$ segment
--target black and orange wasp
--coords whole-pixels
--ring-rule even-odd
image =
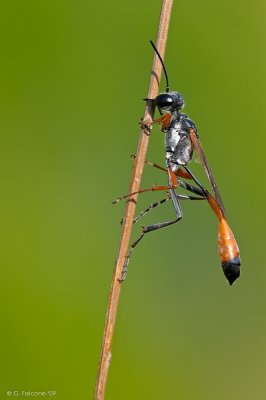
[[[174,91],[170,91],[168,77],[166,69],[162,59],[157,49],[151,40],[150,42],[162,65],[166,81],[166,90],[154,99],[143,99],[159,109],[161,117],[153,122],[162,124],[162,132],[165,133],[166,157],[166,168],[160,166],[156,164],[146,161],[147,164],[164,171],[168,173],[168,185],[159,186],[155,185],[151,188],[138,190],[140,191],[121,196],[112,202],[114,204],[135,194],[151,191],[167,191],[167,197],[160,201],[152,204],[138,215],[133,222],[137,222],[152,209],[170,199],[171,199],[177,216],[175,220],[150,225],[142,228],[142,233],[138,239],[130,246],[125,262],[120,282],[125,279],[127,269],[131,253],[146,233],[154,231],[174,224],[181,220],[183,216],[180,201],[185,199],[192,200],[206,200],[216,216],[218,220],[218,250],[223,271],[230,285],[240,276],[240,255],[237,243],[227,221],[225,209],[221,196],[200,141],[197,129],[195,124],[186,114],[182,113],[184,102],[183,96],[179,93]],[[198,155],[211,186],[213,195],[200,183],[187,166],[192,159],[194,151]],[[175,191],[179,186],[197,196],[179,194]],[[196,187],[180,179],[181,178],[193,180],[196,185]]]

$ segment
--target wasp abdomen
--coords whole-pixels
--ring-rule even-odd
[[[240,264],[241,266],[240,258],[240,254],[237,243],[231,230],[226,220],[222,218],[219,224],[218,237],[218,246],[220,258],[223,271],[230,285],[232,285],[236,279],[240,276]]]

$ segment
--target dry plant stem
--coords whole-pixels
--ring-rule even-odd
[[[126,255],[128,250],[131,233],[134,217],[136,205],[135,201],[129,201],[126,205],[123,219],[123,223],[117,258],[114,270],[108,304],[101,352],[95,389],[94,400],[103,400],[104,398],[106,384],[108,371],[111,360],[111,347],[120,293],[121,288],[121,284],[119,280],[121,276]],[[140,186],[141,178],[144,166],[146,153],[149,140],[149,129],[146,128],[152,124],[154,109],[152,104],[148,102],[146,107],[141,131],[130,183],[129,193],[138,191]],[[165,50],[173,0],[163,0],[156,42],[156,46],[163,59]],[[162,70],[161,63],[155,54],[149,88],[148,97],[152,99],[156,97],[158,93],[160,79]],[[137,195],[131,197],[137,200]]]

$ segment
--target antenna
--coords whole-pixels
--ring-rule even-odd
[[[166,91],[168,94],[169,90],[169,84],[168,77],[164,63],[160,54],[159,53],[159,52],[153,42],[150,39],[150,42],[158,57],[162,65],[164,71],[166,82]]]

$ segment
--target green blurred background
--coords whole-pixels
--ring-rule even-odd
[[[139,132],[138,122],[143,113],[153,55],[148,39],[155,39],[161,4],[160,0],[143,2],[65,0],[41,1],[24,1],[1,2],[1,119],[0,171],[1,193],[1,358],[0,399],[7,399],[7,391],[55,391],[57,400],[92,400],[109,289],[119,238],[124,205],[112,206],[110,200],[127,191],[132,167],[129,155],[135,153]],[[185,110],[196,123],[205,149],[225,202],[231,226],[238,241],[242,257],[242,275],[233,287],[229,286],[222,272],[217,254],[217,224],[206,203],[183,202],[184,218],[179,224],[147,236],[133,255],[122,293],[113,346],[113,356],[106,393],[106,400],[180,399],[185,400],[233,400],[266,399],[266,359],[265,220],[264,147],[266,142],[264,123],[266,4],[263,0],[244,3],[240,0],[206,1],[188,0],[174,3],[166,54],[166,60],[171,87],[184,95],[187,105]],[[164,164],[163,136],[157,126],[151,136],[148,159]],[[174,217],[172,206],[168,204],[151,212],[141,223],[159,222]],[[166,182],[163,172],[146,168],[141,186]],[[164,196],[155,193],[139,197],[138,210]],[[191,167],[197,176],[202,177],[199,164],[192,163]],[[132,237],[137,237],[141,228],[136,225]]]

